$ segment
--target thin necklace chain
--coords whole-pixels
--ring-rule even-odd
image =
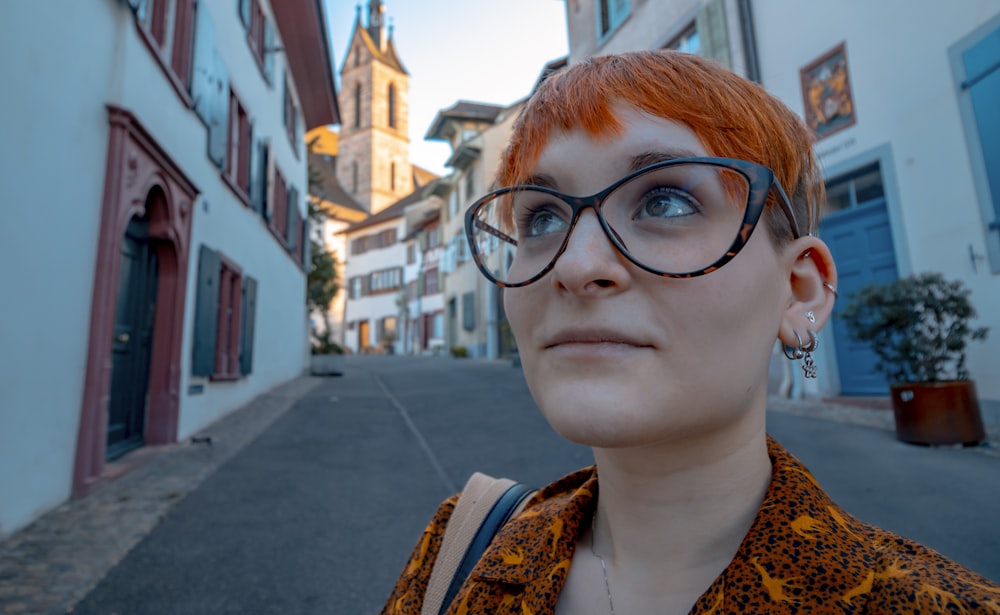
[[[591,553],[600,561],[602,568],[604,581],[608,598],[610,613],[610,615],[616,615],[610,586],[606,563],[605,559],[596,552],[595,548],[597,511],[596,508],[592,517],[592,532],[590,546]]]

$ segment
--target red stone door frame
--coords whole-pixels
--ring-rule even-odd
[[[191,217],[198,190],[130,111],[109,104],[109,137],[103,202],[91,310],[88,352],[80,421],[75,454],[73,496],[83,495],[100,478],[104,469],[112,366],[112,345],[122,243],[130,218],[147,214],[150,220],[149,236],[159,261],[159,278],[149,379],[148,405],[144,437],[147,444],[161,444],[175,441],[177,437],[181,376],[180,371],[186,285],[190,248]]]

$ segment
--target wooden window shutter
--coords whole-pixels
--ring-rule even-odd
[[[699,55],[715,60],[731,70],[732,62],[725,5],[725,0],[709,0],[699,12],[696,18],[696,27],[701,43],[701,49]]]
[[[229,132],[230,92],[228,72],[220,56],[213,49],[214,69],[210,91],[213,99],[210,103],[208,127],[209,135],[209,142],[208,146],[209,158],[221,169],[227,169],[227,152],[229,145]]]
[[[220,169],[226,168],[226,150],[228,142],[229,84],[228,71],[215,49],[214,25],[208,11],[203,7],[195,12],[194,57],[191,79],[191,91],[196,113],[207,127],[207,152],[210,159]]]
[[[252,373],[254,342],[257,287],[257,281],[250,276],[243,278],[241,304],[240,344],[239,367],[241,376]]]
[[[192,375],[197,376],[212,376],[215,371],[221,263],[219,255],[213,250],[202,244],[199,253],[199,266],[194,321],[194,338],[192,346]]]

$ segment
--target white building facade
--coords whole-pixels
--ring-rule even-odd
[[[968,366],[984,405],[1000,406],[1000,377],[995,358],[1000,352],[1000,144],[1000,1],[941,4],[931,0],[867,2],[853,0],[830,7],[788,0],[753,2],[749,0],[567,0],[571,63],[593,54],[645,48],[675,48],[709,57],[760,83],[800,114],[817,134],[816,152],[823,168],[829,196],[818,229],[834,253],[839,268],[840,302],[865,283],[881,283],[914,273],[935,271],[967,285],[979,315],[977,324],[991,327],[990,339],[968,347]],[[873,372],[872,352],[849,343],[843,323],[836,319],[826,329],[818,360],[820,376],[813,395],[885,395],[885,380]]]
[[[0,76],[8,93],[0,122],[0,181],[7,189],[8,216],[0,231],[0,284],[4,296],[0,338],[0,535],[9,534],[73,495],[81,495],[103,478],[106,463],[139,446],[180,441],[265,391],[302,373],[307,361],[304,260],[306,162],[303,128],[339,121],[322,2],[269,3],[265,0],[98,0],[94,2],[21,2],[0,4],[0,54],[23,61],[3,63]]]

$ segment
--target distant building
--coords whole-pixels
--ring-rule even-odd
[[[3,289],[0,331],[0,534],[9,534],[75,494],[82,494],[106,477],[106,465],[138,446],[179,442],[263,392],[303,373],[307,363],[305,296],[305,200],[307,181],[303,130],[340,121],[322,2],[101,0],[96,2],[10,2],[0,4],[0,51],[7,59],[0,71],[7,95],[1,122],[0,180],[6,191],[5,222],[0,227],[0,285]]]
[[[412,164],[409,155],[409,76],[396,50],[391,31],[386,26],[385,6],[379,0],[368,2],[367,23],[362,23],[360,6],[341,72],[341,104],[344,120],[339,128],[336,176],[341,189],[368,215],[361,220],[353,222],[341,230],[346,247],[344,325],[344,345],[350,352],[404,352],[410,329],[404,272],[407,247],[402,243],[416,212],[432,207],[427,200],[435,198],[437,176]]]
[[[916,272],[937,271],[970,287],[980,323],[993,329],[989,340],[968,347],[968,366],[984,403],[1000,408],[1000,384],[995,357],[1000,353],[1000,127],[1000,9],[996,2],[939,3],[932,0],[887,0],[875,3],[854,1],[831,6],[788,0],[753,2],[749,0],[574,0],[567,2],[571,65],[590,55],[645,48],[672,48],[712,58],[765,86],[804,118],[817,135],[815,149],[823,168],[828,196],[818,230],[830,246],[839,267],[840,305],[863,284],[885,282]],[[875,357],[869,348],[849,341],[843,322],[834,318],[819,349],[820,379],[814,393],[826,395],[885,395],[885,380],[874,372]]]

